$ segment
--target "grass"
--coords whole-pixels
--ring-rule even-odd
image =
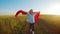
[[[17,18],[16,20],[15,16],[0,16],[0,33],[3,34],[26,34],[28,27],[29,29],[28,23],[26,23],[26,18],[28,17],[24,16],[19,16],[18,20]],[[35,34],[58,34],[60,31],[60,16],[52,15],[41,15],[38,21],[37,25],[35,25]]]

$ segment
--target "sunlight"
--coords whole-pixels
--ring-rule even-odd
[[[55,3],[57,4],[52,4],[49,8],[48,10],[50,14],[55,15],[60,15],[60,3]]]

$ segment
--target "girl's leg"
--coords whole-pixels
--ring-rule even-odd
[[[33,34],[34,34],[34,23],[30,23],[30,32]]]

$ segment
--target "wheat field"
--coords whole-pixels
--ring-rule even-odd
[[[0,16],[0,34],[27,34],[29,26],[29,25],[26,21],[27,16],[19,16],[19,18],[17,20],[14,15],[10,16],[12,15],[9,16]],[[60,34],[60,15],[40,15],[37,25],[36,23],[34,27],[35,31],[35,34]]]

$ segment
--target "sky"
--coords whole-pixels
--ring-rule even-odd
[[[15,15],[17,11],[22,9],[23,10],[27,12],[31,9],[32,9],[36,12],[40,11],[41,14],[50,14],[54,15],[52,14],[56,15],[60,15],[60,0],[0,0],[0,15]]]

